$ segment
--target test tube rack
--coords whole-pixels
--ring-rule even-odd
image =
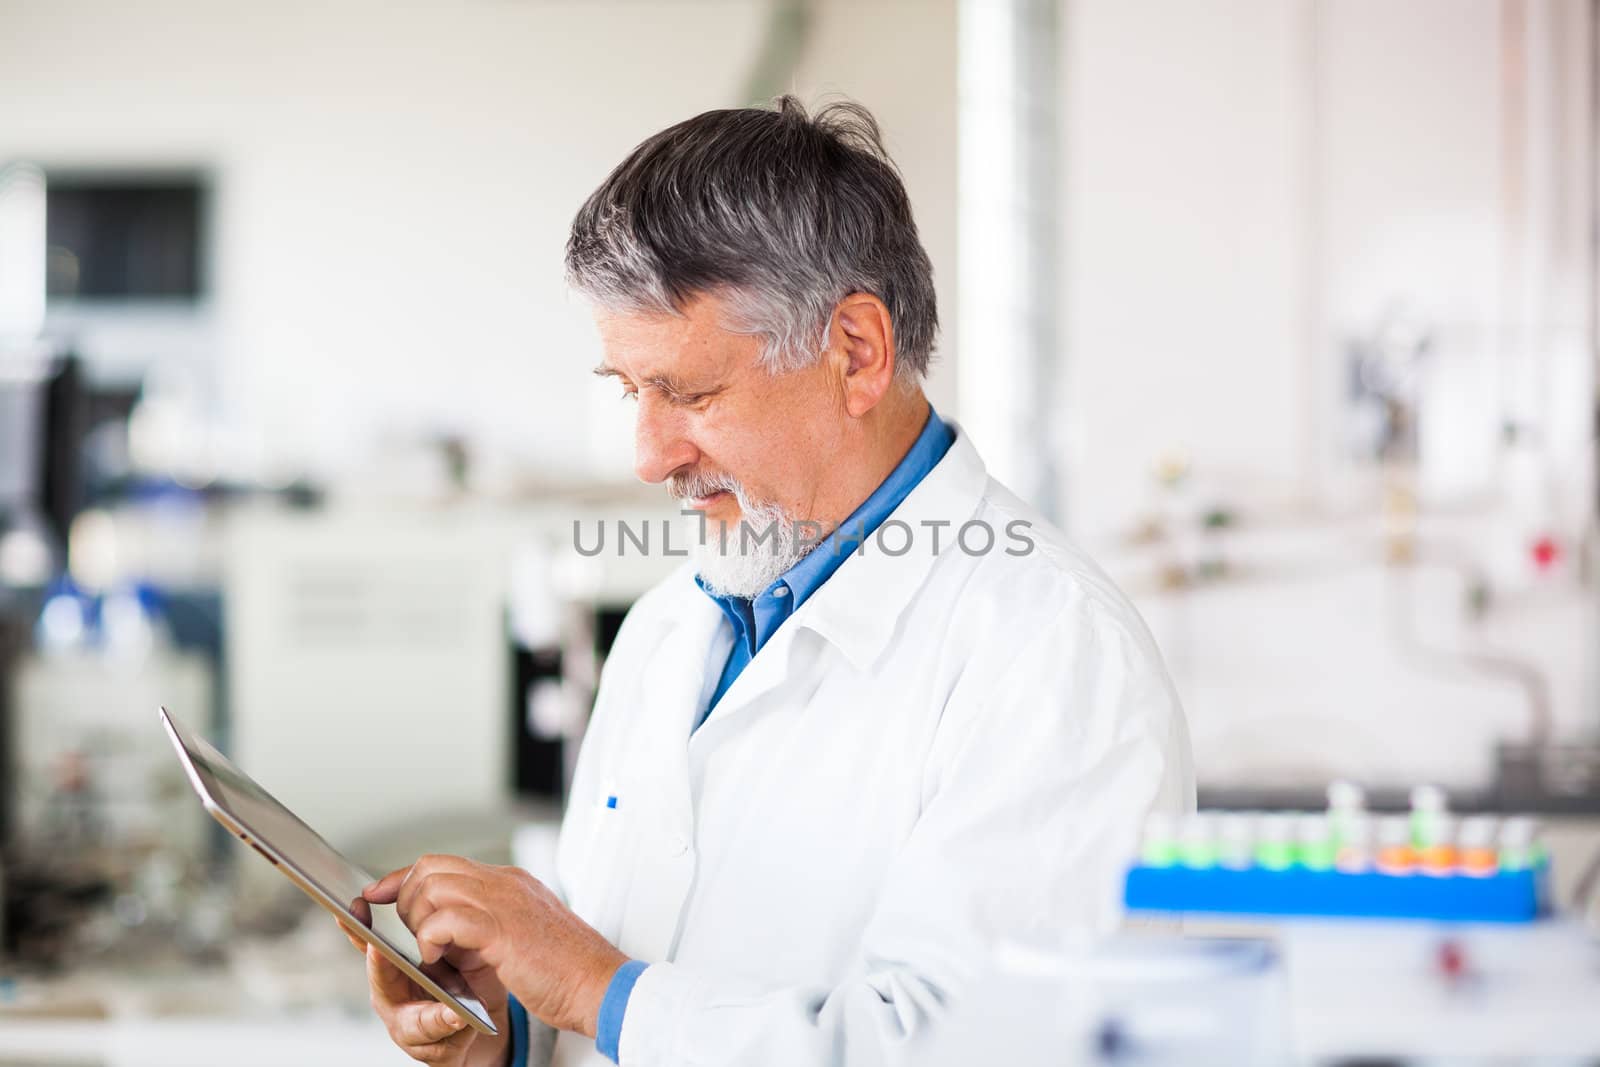
[[[1243,916],[1384,918],[1470,922],[1527,923],[1548,914],[1548,863],[1531,819],[1456,819],[1441,808],[1373,819],[1361,811],[1302,815],[1275,813],[1200,813],[1180,819],[1153,817],[1146,827],[1139,860],[1127,871],[1123,903],[1130,912]]]
[[[1133,867],[1126,877],[1124,903],[1128,910],[1139,912],[1275,916],[1387,918],[1490,922],[1530,922],[1544,915],[1544,864],[1536,868],[1487,876],[1363,873],[1333,871],[1249,869],[1245,870]]]

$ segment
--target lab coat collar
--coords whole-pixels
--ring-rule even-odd
[[[852,555],[788,620],[787,626],[811,629],[835,646],[858,669],[866,669],[885,650],[902,616],[924,582],[937,557],[956,551],[956,531],[975,514],[986,492],[988,477],[983,461],[959,424],[947,420],[956,438],[944,457],[879,527],[889,548],[897,548],[910,536],[910,549],[897,557],[881,551],[876,534],[869,536],[863,552]],[[938,554],[933,551],[934,530],[923,523],[948,523],[938,529]],[[904,523],[906,529],[885,530],[894,522]]]
[[[879,550],[876,535],[869,537],[864,551],[845,560],[834,574],[789,618],[744,672],[758,674],[761,661],[786,657],[795,630],[810,629],[836,647],[857,670],[869,667],[888,645],[904,613],[938,557],[958,550],[955,537],[962,523],[973,517],[984,497],[988,480],[985,464],[959,423],[946,419],[956,438],[942,459],[884,522],[901,522],[911,530],[912,548],[902,556],[891,556]],[[688,660],[717,674],[721,664],[710,665],[705,655],[723,618],[720,608],[697,586],[693,565],[686,565],[673,577],[677,607],[671,618],[682,628],[675,649]],[[939,553],[932,552],[933,532],[924,522],[949,523],[938,530]],[[891,549],[904,542],[904,530],[884,535]],[[734,689],[751,689],[736,682]],[[697,707],[704,707],[705,691]]]

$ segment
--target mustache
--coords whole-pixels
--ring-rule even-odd
[[[670,494],[679,501],[688,501],[713,495],[724,491],[732,493],[743,502],[745,497],[743,486],[731,476],[723,473],[691,472],[675,473],[668,478],[667,487]]]

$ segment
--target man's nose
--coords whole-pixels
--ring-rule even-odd
[[[635,431],[635,471],[638,478],[645,483],[654,484],[665,481],[670,475],[681,468],[694,466],[699,457],[698,450],[684,432],[680,420],[674,414],[647,400],[641,400],[638,407]]]

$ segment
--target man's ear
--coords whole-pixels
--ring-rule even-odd
[[[852,293],[843,298],[835,309],[830,333],[836,368],[847,411],[851,417],[859,418],[874,408],[892,385],[896,365],[893,326],[888,310],[878,297],[864,293]]]

